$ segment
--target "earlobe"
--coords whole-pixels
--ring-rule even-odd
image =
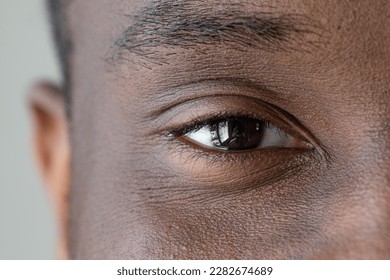
[[[45,184],[55,205],[59,236],[58,253],[58,257],[63,259],[68,257],[67,248],[68,239],[67,234],[68,208],[68,203],[70,160],[70,149],[68,128],[65,107],[66,106],[63,95],[59,89],[53,85],[44,83],[34,86],[31,90],[28,97],[28,105],[33,125],[33,141],[34,149],[39,169]]]

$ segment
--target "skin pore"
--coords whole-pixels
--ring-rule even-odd
[[[72,0],[66,7],[66,17],[72,45],[69,61],[71,103],[68,117],[65,113],[66,104],[56,88],[41,85],[31,92],[30,103],[36,127],[35,145],[42,173],[55,198],[60,225],[62,257],[81,259],[364,259],[390,259],[390,151],[389,130],[390,108],[390,24],[390,1],[348,1],[324,0],[274,1],[258,0],[188,1],[108,0],[94,1]]]

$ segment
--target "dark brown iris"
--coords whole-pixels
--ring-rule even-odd
[[[218,120],[209,125],[212,138],[212,142],[217,148],[227,150],[241,150],[254,149],[261,145],[263,138],[264,134],[265,122],[250,118],[230,118],[226,119]]]

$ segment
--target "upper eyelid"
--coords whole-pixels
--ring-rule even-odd
[[[158,105],[159,108],[150,110],[147,116],[149,118],[157,117],[175,106],[182,103],[210,96],[244,96],[258,100],[262,100],[265,102],[272,102],[273,99],[287,103],[291,100],[288,93],[284,93],[282,94],[270,89],[263,83],[249,79],[243,78],[226,77],[222,78],[201,79],[189,83],[181,84],[155,94],[150,98],[147,99]]]
[[[162,129],[157,129],[156,133],[172,131],[176,128],[180,129],[181,126],[205,122],[210,119],[221,118],[228,116],[236,116],[249,117],[260,120],[269,121],[269,122],[276,121],[274,117],[270,117],[263,109],[259,108],[266,103],[254,99],[240,96],[223,94],[216,94],[208,96],[195,98],[186,100],[186,101],[170,107],[158,116],[147,119],[152,122],[154,128],[165,127]],[[174,123],[173,119],[177,119],[179,114],[181,117],[185,114],[189,114],[190,111],[192,116],[184,118],[191,119],[191,121],[180,121],[180,123]],[[249,109],[237,104],[239,100],[246,100],[246,105],[252,104],[252,107],[257,107],[257,110],[249,110]],[[232,97],[236,102],[232,102]],[[187,108],[185,107],[191,107],[191,110]]]
[[[286,127],[288,120],[284,117],[287,113],[275,106],[264,101],[250,97],[224,94],[214,94],[214,95],[189,99],[166,110],[157,117],[147,119],[153,123],[153,127],[157,129],[155,132],[165,134],[180,128],[198,123],[200,124],[206,122],[211,119],[222,118],[229,116],[247,117],[271,123],[289,132],[300,139],[300,135],[296,135]],[[178,122],[171,119],[178,119],[178,115],[182,116],[187,114],[192,116],[186,116],[187,120]],[[289,124],[292,128],[297,125],[297,120],[290,120]]]

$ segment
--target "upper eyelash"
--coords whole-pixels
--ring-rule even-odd
[[[269,127],[271,124],[268,120],[257,117],[250,114],[239,114],[225,113],[221,113],[223,114],[218,114],[211,117],[196,119],[195,119],[190,122],[172,130],[168,133],[169,136],[178,137],[179,137],[189,132],[193,131],[198,130],[207,125],[210,125],[220,120],[225,120],[231,118],[248,118],[257,120],[263,122],[266,127]]]

